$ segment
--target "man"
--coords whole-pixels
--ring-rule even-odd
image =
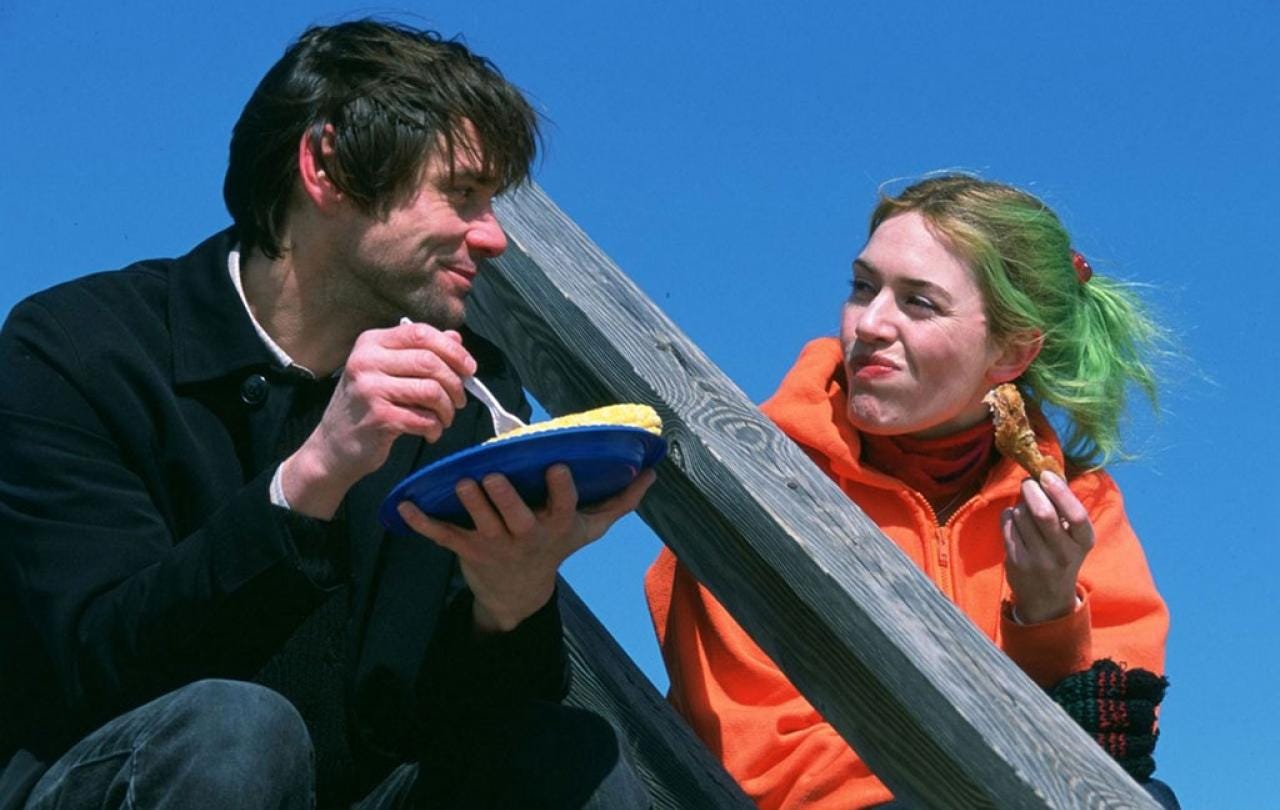
[[[556,704],[567,687],[567,663],[554,593],[558,564],[640,502],[651,473],[605,504],[578,510],[572,478],[562,466],[548,470],[548,505],[531,510],[500,475],[457,486],[475,529],[439,524],[406,505],[401,515],[426,538],[384,535],[374,513],[390,488],[413,469],[493,435],[487,411],[465,395],[462,378],[477,374],[513,409],[530,412],[515,375],[496,348],[463,327],[466,296],[482,260],[501,254],[506,241],[491,205],[495,193],[526,178],[537,144],[536,116],[522,96],[485,60],[434,34],[369,20],[307,30],[264,78],[234,128],[224,194],[235,224],[179,259],[150,261],[54,287],[16,306],[0,334],[0,361],[7,377],[0,399],[0,806],[310,807],[383,807],[632,806],[645,800],[603,720]]]

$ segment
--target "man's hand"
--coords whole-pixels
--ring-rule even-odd
[[[458,555],[462,574],[474,596],[474,621],[481,632],[509,631],[546,604],[554,592],[559,565],[573,552],[600,537],[617,519],[636,508],[656,476],[647,469],[620,493],[601,503],[579,511],[577,491],[568,467],[556,464],[547,470],[548,500],[543,508],[531,510],[503,475],[489,475],[480,483],[463,479],[455,490],[476,527],[470,530],[430,518],[407,501],[399,505],[399,514],[412,529]]]
[[[477,364],[463,346],[458,332],[437,330],[425,323],[407,323],[388,329],[368,330],[359,336],[349,356],[333,396],[317,428],[294,454],[282,463],[281,484],[292,510],[322,519],[330,519],[350,487],[383,464],[395,439],[404,434],[420,435],[430,442],[437,440],[467,399],[461,379],[474,373]]]
[[[1063,479],[1051,472],[1044,472],[1039,483],[1028,479],[1022,483],[1022,498],[1016,507],[1004,511],[1000,522],[1006,550],[1005,569],[1018,619],[1028,625],[1068,615],[1075,608],[1077,578],[1081,565],[1094,544],[1094,530],[1088,512]]]

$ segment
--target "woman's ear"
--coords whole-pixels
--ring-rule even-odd
[[[1038,355],[1043,345],[1043,333],[1038,330],[1016,333],[1006,339],[998,356],[988,371],[988,376],[993,385],[1012,381],[1018,378]]]

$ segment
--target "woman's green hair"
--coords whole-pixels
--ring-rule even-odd
[[[1015,188],[965,175],[947,174],[918,182],[893,197],[883,196],[871,217],[870,232],[893,215],[915,210],[969,263],[983,292],[991,335],[998,341],[1037,331],[1043,335],[1043,348],[1018,381],[1025,396],[1041,407],[1047,404],[1059,409],[1068,419],[1063,446],[1068,461],[1076,468],[1091,468],[1122,456],[1119,427],[1129,383],[1135,384],[1157,408],[1157,381],[1152,362],[1166,339],[1165,331],[1149,317],[1132,287],[1105,277],[1077,273],[1069,236],[1056,215],[1040,199]]]

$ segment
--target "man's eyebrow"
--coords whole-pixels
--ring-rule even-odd
[[[453,182],[473,183],[482,185],[494,183],[498,182],[497,177],[492,173],[479,169],[464,167],[456,168],[450,173],[450,177]]]

